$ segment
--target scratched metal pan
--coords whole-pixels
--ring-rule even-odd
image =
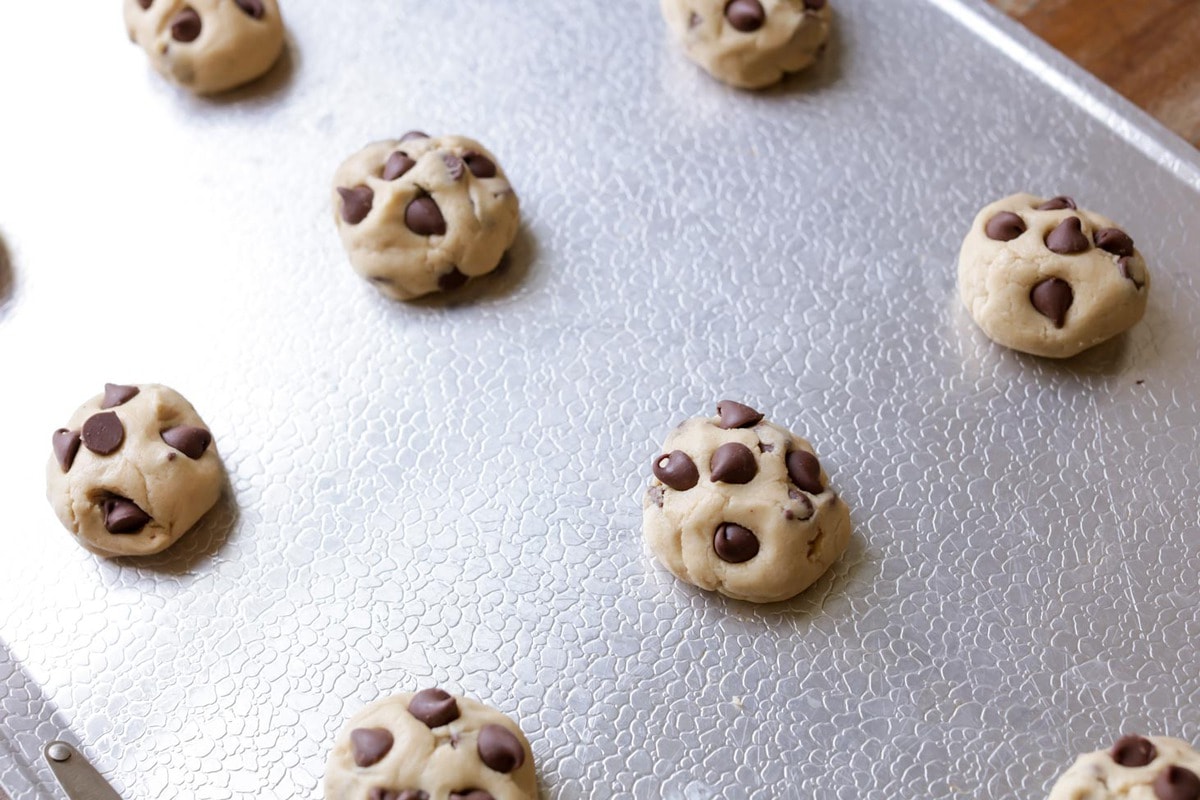
[[[0,559],[0,636],[125,798],[316,798],[332,736],[350,713],[383,694],[437,684],[475,696],[514,716],[530,736],[546,798],[1039,798],[1073,757],[1130,730],[1200,739],[1200,370],[1196,366],[1200,317],[1200,159],[1184,144],[977,1],[840,0],[833,45],[819,69],[762,94],[738,93],[711,80],[672,48],[652,0],[457,2],[290,0],[288,57],[262,84],[215,101],[196,100],[161,82],[125,38],[117,3],[11,3],[0,12],[0,83],[3,87],[0,229],[10,264],[0,319],[3,555]],[[640,501],[652,457],[671,426],[727,397],[746,401],[813,441],[854,519],[853,545],[826,577],[796,601],[761,608],[683,587],[648,559],[640,539]],[[337,162],[365,142],[414,128],[475,135],[500,157],[522,200],[524,225],[506,272],[447,302],[388,303],[350,271],[333,226],[328,183]],[[956,252],[971,218],[988,200],[1020,190],[1069,194],[1127,227],[1155,270],[1149,314],[1132,333],[1064,364],[1022,356],[988,343],[955,299]],[[231,499],[172,552],[142,561],[101,561],[75,547],[42,496],[51,432],[106,381],[169,383],[190,398],[214,430],[231,477]]]

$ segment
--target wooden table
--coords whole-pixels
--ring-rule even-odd
[[[1200,0],[989,0],[998,6],[1196,146],[1200,148]]]

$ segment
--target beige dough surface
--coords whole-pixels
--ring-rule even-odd
[[[986,206],[976,217],[961,247],[957,280],[961,299],[978,325],[992,339],[1002,345],[1039,356],[1062,358],[1072,356],[1128,330],[1144,316],[1150,284],[1149,272],[1142,254],[1135,249],[1124,265],[1129,277],[1123,275],[1122,257],[1100,248],[1095,242],[1096,231],[1119,227],[1111,219],[1083,209],[1037,210],[1048,199],[1019,193]],[[1035,307],[1030,297],[1035,285],[1054,277],[1069,284],[1074,295],[1061,327]],[[1070,255],[1050,251],[1045,240],[1052,230],[1071,217],[1078,218],[1089,249]],[[1003,211],[1019,216],[1026,230],[1011,241],[997,241],[986,233],[987,223]]]
[[[1145,737],[1153,745],[1155,757],[1147,764],[1136,766],[1123,766],[1114,760],[1114,750],[1099,751],[1081,756],[1057,781],[1049,796],[1049,800],[1185,800],[1189,797],[1188,784],[1195,788],[1200,782],[1200,755],[1184,741],[1167,737]],[[1166,790],[1169,785],[1178,794],[1171,796]],[[1164,775],[1171,768],[1177,768],[1176,772]],[[1195,800],[1200,795],[1190,794],[1191,800]],[[1179,772],[1178,767],[1191,775]]]
[[[648,547],[675,576],[690,584],[738,599],[762,603],[786,600],[808,588],[844,553],[851,534],[848,506],[829,488],[827,475],[820,467],[821,492],[802,491],[791,479],[785,458],[796,449],[814,453],[810,443],[781,427],[762,420],[752,427],[725,429],[719,426],[719,417],[689,419],[670,433],[662,449],[664,455],[680,450],[691,459],[700,477],[692,489],[674,490],[654,476],[643,502],[643,528]],[[748,483],[738,484],[712,481],[710,463],[719,446],[737,442],[749,448],[757,464],[757,473]],[[718,555],[713,539],[722,523],[732,523],[752,531],[761,546],[756,555],[741,563],[731,563]]]
[[[760,28],[746,32],[735,27],[726,14],[727,0],[660,0],[662,13],[674,38],[681,44],[688,57],[722,82],[741,88],[758,89],[778,82],[787,74],[802,70],[817,60],[828,38],[833,14],[828,5],[804,0],[758,0],[764,17]]]
[[[331,196],[335,221],[353,269],[385,295],[405,301],[440,290],[450,290],[496,269],[517,235],[520,216],[518,199],[497,159],[477,141],[459,136],[429,137],[414,131],[397,140],[374,142],[346,160],[336,171]],[[443,233],[422,232],[409,225],[409,206],[422,197],[421,202],[433,201],[445,224]],[[347,220],[347,200],[339,190],[364,191],[370,191],[369,212],[358,222]],[[400,176],[390,180],[384,178],[390,158],[405,158],[412,162]],[[481,166],[490,164],[494,174]]]
[[[476,701],[454,696],[457,718],[433,727],[410,713],[409,707],[416,694],[401,693],[376,701],[354,715],[338,735],[327,763],[324,800],[489,800],[534,800],[538,797],[533,754],[522,732],[508,717]],[[508,740],[523,752],[522,763],[508,772],[499,771],[485,764],[479,744],[486,728],[497,725],[513,737]],[[364,767],[358,764],[365,752],[354,743],[355,730],[373,731],[376,742],[383,731],[383,746],[376,747]]]
[[[276,0],[124,0],[124,17],[130,38],[146,52],[156,70],[165,77],[199,94],[214,94],[231,89],[256,79],[268,71],[282,52],[285,31]],[[181,41],[173,31],[175,24],[190,11],[199,17],[199,35],[191,41]]]
[[[48,498],[61,522],[84,547],[101,556],[146,555],[162,551],[182,537],[218,501],[225,482],[224,469],[207,426],[184,397],[165,386],[150,384],[114,388],[138,391],[125,401],[104,408],[107,392],[90,399],[73,414],[65,427],[54,435],[67,440],[79,433],[66,469],[55,447],[46,468]],[[96,415],[115,415],[122,430],[120,445],[106,455],[90,450],[87,423]],[[115,499],[130,502],[151,518],[137,531],[110,534],[105,522],[111,518],[105,507]],[[191,456],[164,440],[164,431],[182,431],[192,427],[201,437]]]

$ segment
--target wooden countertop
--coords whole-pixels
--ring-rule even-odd
[[[1023,24],[1194,145],[1200,148],[1200,0],[989,0]]]

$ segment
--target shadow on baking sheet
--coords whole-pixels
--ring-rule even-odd
[[[291,84],[296,68],[295,47],[289,36],[277,61],[265,75],[243,86],[215,95],[202,98],[206,102],[216,105],[230,105],[271,98],[285,89]]]
[[[437,293],[408,302],[407,305],[417,308],[451,308],[475,304],[491,299],[500,298],[514,293],[527,279],[532,270],[537,251],[536,241],[526,226],[522,225],[512,245],[502,258],[500,264],[493,272],[470,281],[461,288],[453,291]]]
[[[41,747],[54,739],[65,741],[78,748],[81,743],[69,730],[65,717],[45,696],[40,687],[28,673],[4,641],[0,639],[0,698],[4,698],[3,721],[0,725],[0,786],[15,800],[38,800],[60,796],[55,782],[41,755]]]
[[[835,17],[823,52],[811,67],[786,77],[779,83],[756,92],[759,96],[772,97],[812,94],[839,83],[843,75],[843,60],[845,56],[845,50],[838,22]]]
[[[173,546],[161,553],[149,556],[127,557],[116,559],[121,564],[150,571],[175,575],[189,573],[198,562],[212,558],[222,549],[240,518],[240,513],[233,490],[227,479],[220,498],[217,503],[194,527]]]

